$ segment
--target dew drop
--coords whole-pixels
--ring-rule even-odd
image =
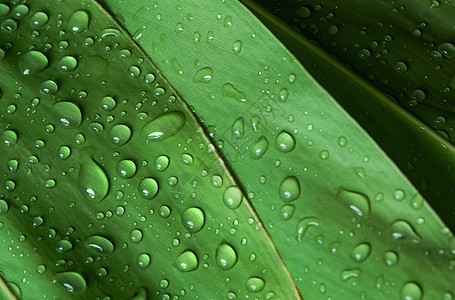
[[[58,124],[64,128],[75,128],[79,127],[82,121],[82,114],[78,106],[73,103],[65,101],[61,101],[53,105],[53,118]]]
[[[423,292],[421,286],[414,282],[407,282],[402,286],[400,295],[400,299],[403,300],[421,300],[423,295]]]
[[[193,78],[193,82],[198,83],[207,83],[211,81],[213,76],[213,69],[210,67],[205,67],[196,72]]]
[[[95,152],[94,148],[90,147],[85,147],[80,152],[80,158],[78,180],[78,184],[79,190],[84,197],[89,200],[96,202],[103,200],[106,196],[108,192],[109,188],[109,181],[104,171],[92,158],[92,157]]]
[[[361,243],[359,244],[353,248],[350,255],[352,260],[358,262],[362,262],[366,260],[369,256],[371,252],[371,245],[368,243]]]
[[[88,28],[89,20],[89,16],[87,12],[83,10],[79,10],[75,12],[70,16],[67,26],[68,30],[76,34],[87,30]]]
[[[174,264],[177,269],[181,272],[188,272],[196,270],[198,267],[198,259],[196,255],[190,250],[186,250],[178,256]]]
[[[288,203],[293,201],[297,199],[300,195],[301,191],[300,186],[300,184],[298,180],[295,176],[289,176],[282,181],[279,188],[279,195],[280,197],[283,201]]]
[[[390,230],[391,230],[392,237],[395,239],[411,239],[415,242],[419,242],[421,238],[420,237],[410,223],[404,220],[396,220],[396,221],[392,223]]]
[[[243,117],[239,117],[241,118],[237,118],[233,123],[232,128],[232,135],[236,138],[238,139],[243,138],[244,134],[244,121]]]
[[[87,287],[85,279],[83,278],[81,274],[74,272],[62,272],[64,273],[59,273],[55,275],[54,280],[54,282],[57,282],[63,286],[71,293],[83,293],[86,289]]]
[[[131,160],[121,160],[117,165],[116,170],[118,175],[123,178],[128,179],[132,177],[136,174],[136,164]]]
[[[17,171],[19,163],[18,160],[14,159],[12,159],[8,161],[6,165],[7,165],[7,169],[12,172],[13,172],[13,173]]]
[[[266,284],[264,280],[262,278],[258,277],[251,277],[247,280],[246,284],[246,288],[249,292],[253,293],[257,293],[261,292],[264,288]]]
[[[33,50],[27,52],[23,55],[21,57],[19,60],[19,68],[23,75],[30,75],[42,72],[43,71],[47,68],[48,64],[48,60],[46,56],[40,52],[38,51]]]
[[[137,244],[141,242],[143,238],[143,234],[141,230],[137,229],[133,229],[130,233],[129,238],[130,240],[133,244]]]
[[[449,43],[441,43],[443,44],[439,45],[438,49],[442,54],[451,59],[455,57],[455,47],[453,44]]]
[[[173,136],[179,132],[183,127],[185,123],[185,115],[180,112],[171,112],[163,115],[150,122],[144,126],[141,133],[143,138],[145,139],[146,143],[153,142],[161,141]]]
[[[169,157],[165,155],[160,155],[155,159],[154,166],[156,171],[162,172],[164,171],[168,168],[170,161]]]
[[[138,186],[138,190],[140,195],[145,199],[150,200],[154,198],[157,194],[159,189],[158,188],[158,184],[156,180],[152,178],[148,177],[141,180]]]
[[[0,136],[1,143],[5,144],[7,146],[11,147],[17,144],[18,138],[18,137],[15,131],[11,130],[4,130]]]
[[[73,56],[63,56],[57,63],[57,69],[61,72],[71,72],[75,70],[77,68],[78,62]]]
[[[56,94],[58,90],[58,86],[56,82],[52,80],[46,80],[40,84],[40,92],[44,94]]]
[[[197,207],[190,207],[183,212],[181,217],[181,221],[183,225],[190,233],[194,233],[198,232],[203,228],[205,221],[205,215],[202,209],[201,209]]]
[[[267,151],[269,147],[269,143],[267,138],[265,136],[261,136],[257,141],[253,147],[251,149],[251,157],[254,159],[260,159]]]
[[[106,96],[102,98],[100,102],[100,107],[104,110],[108,111],[112,111],[116,106],[116,102],[113,98],[109,96]]]
[[[57,154],[60,159],[65,160],[69,158],[71,154],[71,149],[67,146],[64,145],[58,148]]]
[[[289,92],[287,88],[282,88],[279,92],[278,94],[279,98],[282,102],[286,102],[289,95]]]
[[[96,252],[97,253],[106,255],[111,254],[114,252],[114,244],[108,239],[102,236],[96,235],[92,235],[85,240],[84,243],[86,247]]]
[[[133,78],[136,78],[140,76],[141,72],[140,68],[137,66],[133,66],[135,65],[128,67],[128,75]]]
[[[30,19],[30,25],[34,28],[39,28],[47,24],[49,19],[48,15],[46,13],[42,12],[35,12],[31,18]]]
[[[343,282],[345,282],[351,279],[357,278],[360,276],[361,272],[362,271],[358,268],[353,268],[355,269],[349,269],[345,270],[340,273],[340,277]]]
[[[217,247],[216,252],[216,260],[218,267],[222,269],[223,270],[229,270],[233,268],[236,263],[238,259],[237,254],[233,247],[225,242],[223,242]]]
[[[397,253],[393,251],[388,251],[384,253],[383,258],[384,263],[389,267],[393,266],[393,265],[397,264],[399,258]]]
[[[361,216],[368,216],[370,213],[370,200],[365,194],[358,192],[347,190],[341,187],[340,187],[336,196],[338,200],[344,203],[358,215]]]
[[[295,140],[293,136],[289,133],[285,131],[283,131],[277,135],[276,140],[276,147],[279,151],[284,153],[291,152],[295,147]]]
[[[15,182],[12,180],[6,180],[4,183],[4,188],[6,191],[13,192],[15,190],[16,186]]]
[[[5,200],[1,199],[0,200],[0,215],[3,215],[7,213],[9,209],[8,203]]]
[[[280,219],[287,221],[291,219],[292,218],[296,208],[295,206],[291,204],[286,204],[288,205],[284,205],[281,207],[279,215],[280,215]]]
[[[108,137],[109,141],[114,144],[120,146],[124,145],[125,144],[130,140],[132,132],[130,128],[126,125],[122,124],[117,124],[112,127],[109,132]]]
[[[240,40],[238,40],[234,42],[232,46],[232,50],[235,55],[237,55],[241,52],[243,45],[242,41]]]
[[[70,241],[66,240],[59,240],[61,241],[57,242],[57,251],[61,253],[68,252],[71,250],[72,250],[73,246]]]
[[[229,83],[225,83],[222,87],[222,92],[224,97],[230,98],[235,100],[239,102],[245,102],[246,100],[246,95],[233,86],[233,84]]]
[[[229,208],[233,210],[237,209],[240,205],[242,200],[242,194],[240,190],[237,186],[231,186],[226,189],[223,195],[223,200],[225,205]]]
[[[145,269],[149,266],[151,262],[151,258],[149,254],[145,253],[141,253],[137,258],[136,263],[139,269]]]
[[[40,216],[35,216],[37,217],[32,218],[32,226],[35,228],[39,227],[44,223],[44,219]]]
[[[193,158],[190,154],[185,153],[183,154],[182,154],[180,158],[181,162],[185,164],[186,165],[192,165],[194,163],[194,159]]]
[[[296,230],[297,241],[302,241],[306,233],[310,227],[315,227],[319,226],[320,222],[318,218],[314,217],[308,217],[301,219],[297,225]]]

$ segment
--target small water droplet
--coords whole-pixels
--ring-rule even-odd
[[[232,128],[232,133],[234,137],[238,139],[243,138],[244,134],[244,121],[243,117],[239,117],[241,118],[237,118],[233,123]]]
[[[137,258],[136,263],[139,269],[145,269],[150,265],[151,259],[150,255],[146,253],[141,253]]]
[[[237,186],[231,186],[226,189],[223,195],[223,200],[225,205],[229,208],[233,210],[238,208],[240,206],[242,199],[242,194],[240,190]]]
[[[79,127],[82,121],[82,114],[78,106],[73,103],[65,101],[61,101],[53,105],[53,115],[54,119],[58,124],[64,128],[75,128]]]
[[[280,214],[279,214],[281,219],[285,221],[287,221],[291,219],[292,218],[296,208],[295,207],[295,206],[291,204],[286,204],[288,205],[283,205],[280,210]]]
[[[357,278],[360,276],[361,272],[362,271],[358,268],[353,268],[355,269],[348,269],[341,272],[340,277],[343,282],[345,282],[351,279]]]
[[[48,15],[44,12],[40,12],[35,12],[31,18],[30,19],[30,25],[34,28],[39,28],[47,24],[49,19]]]
[[[72,56],[63,56],[57,63],[57,69],[61,72],[72,72],[77,68],[78,62],[76,58]]]
[[[232,50],[235,55],[237,55],[241,52],[243,44],[241,40],[238,40],[234,42],[232,46]]]
[[[132,132],[130,128],[126,125],[122,124],[117,124],[112,127],[109,132],[108,137],[109,141],[114,144],[119,146],[123,146],[124,145],[130,140]]]
[[[162,172],[164,171],[168,168],[170,161],[169,157],[165,155],[160,155],[155,159],[154,166],[156,171]]]
[[[281,152],[285,153],[290,152],[295,148],[295,140],[293,136],[289,133],[285,131],[283,131],[277,135],[275,144],[277,149]]]
[[[137,229],[133,229],[130,233],[129,238],[132,243],[137,244],[141,242],[143,238],[143,234],[141,230]]]
[[[388,251],[384,253],[383,258],[385,264],[390,267],[396,264],[397,264],[398,260],[398,255],[396,252],[392,251]]]

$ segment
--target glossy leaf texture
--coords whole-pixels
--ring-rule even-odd
[[[294,284],[260,221],[244,197],[186,104],[146,56],[98,4],[91,1],[35,1],[24,4],[0,4],[3,10],[0,40],[2,52],[0,137],[1,145],[0,253],[1,289],[6,299],[113,299],[240,298],[251,297],[270,298],[277,295],[299,296]]]
[[[453,297],[453,236],[406,178],[356,122],[314,80],[299,63],[249,11],[234,1],[223,1],[210,3],[154,2],[149,5],[138,3],[134,5],[114,0],[102,2],[121,22],[148,54],[194,110],[265,225],[280,254],[290,271],[303,297],[308,299],[383,298],[407,298],[411,299]],[[414,124],[412,117],[399,121],[411,128]],[[402,130],[391,126],[390,130]]]

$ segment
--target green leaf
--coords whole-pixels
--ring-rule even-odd
[[[419,193],[380,148],[263,25],[239,2],[156,2],[148,4],[107,0],[101,3],[120,21],[135,41],[113,23],[113,18],[93,1],[67,1],[63,3],[46,1],[0,7],[3,59],[1,114],[4,194],[0,200],[1,239],[0,271],[4,279],[0,287],[10,299],[13,293],[27,300],[44,296],[59,298],[204,298],[307,298],[396,298],[411,299],[453,297],[455,239]]]

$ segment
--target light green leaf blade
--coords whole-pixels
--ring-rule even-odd
[[[156,2],[149,6],[112,0],[103,2],[125,25],[195,111],[217,143],[226,162],[244,188],[293,276],[303,296],[310,299],[319,298],[345,299],[355,297],[378,298],[439,298],[453,294],[453,236],[409,182],[363,130],[344,112],[260,23],[237,2],[204,3]],[[280,133],[284,131],[293,136],[296,146],[289,152],[282,153]],[[199,75],[207,72],[208,68],[212,70],[203,81]],[[299,181],[300,195],[293,180],[294,176]],[[290,202],[297,193],[300,197]]]
[[[9,25],[1,29],[0,42],[5,55],[2,59],[0,117],[0,146],[1,160],[0,237],[2,241],[0,252],[1,291],[7,299],[21,298],[80,299],[172,299],[183,297],[206,299],[260,297],[299,297],[294,284],[257,216],[240,191],[210,142],[185,103],[145,55],[94,1],[40,2],[9,6],[0,23]]]

